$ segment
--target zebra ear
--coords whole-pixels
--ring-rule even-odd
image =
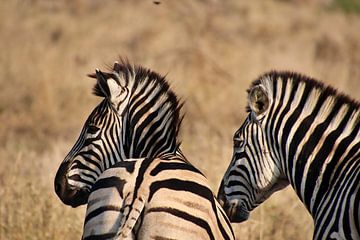
[[[128,78],[129,70],[121,64],[119,62],[115,61],[113,66],[113,70],[112,75],[113,73],[113,77],[124,89],[128,84]]]
[[[262,86],[257,85],[250,89],[248,99],[249,106],[250,108],[256,115],[257,116],[263,113],[268,109],[269,105],[269,99],[267,94],[265,90]]]
[[[109,76],[105,75],[107,74],[102,72],[98,69],[96,69],[97,86],[101,89],[100,90],[105,97],[110,100],[113,104],[117,105],[118,100],[117,102],[118,97],[122,92],[122,87],[118,84],[119,83]]]
[[[107,79],[105,75],[98,69],[96,69],[95,72],[95,76],[97,80],[97,83],[94,88],[94,93],[99,96],[102,96],[108,98],[110,97],[110,92],[109,88],[107,84]]]

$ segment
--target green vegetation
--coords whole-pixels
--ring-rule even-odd
[[[334,3],[334,5],[347,13],[353,13],[360,14],[360,1],[358,0],[335,0]]]

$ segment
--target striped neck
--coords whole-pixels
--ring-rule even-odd
[[[316,215],[317,209],[328,192],[336,184],[338,176],[346,169],[359,163],[359,135],[360,117],[359,104],[342,95],[337,93],[334,89],[327,87],[316,81],[299,75],[288,73],[273,74],[272,76],[266,76],[260,81],[266,88],[272,102],[265,117],[265,132],[268,142],[272,143],[270,147],[272,158],[277,160],[287,178],[312,215]]]
[[[170,88],[164,77],[162,77],[156,73],[146,69],[139,67],[127,65],[122,71],[127,71],[123,76],[127,78],[129,92],[130,96],[127,105],[122,113],[122,127],[120,135],[124,154],[126,158],[155,157],[168,152],[174,152],[179,144],[177,137],[181,122],[180,110],[182,105]]]

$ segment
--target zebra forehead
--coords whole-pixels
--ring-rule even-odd
[[[303,85],[308,86],[313,89],[314,88],[326,96],[333,97],[335,101],[344,104],[348,104],[352,109],[359,110],[360,106],[360,102],[352,98],[345,94],[341,93],[334,88],[328,85],[326,85],[322,82],[313,78],[296,72],[286,71],[273,71],[275,70],[263,74],[251,83],[250,87],[247,91],[249,94],[252,88],[257,86],[262,85],[269,94],[271,96],[276,86],[284,86],[284,83],[290,83],[290,85]]]

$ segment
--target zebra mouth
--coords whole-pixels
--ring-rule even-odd
[[[249,212],[243,205],[239,205],[238,203],[232,203],[228,201],[226,201],[223,205],[223,207],[231,222],[239,223],[245,221],[249,218],[250,213]]]
[[[68,205],[74,207],[74,208],[87,203],[88,198],[90,193],[88,189],[84,188],[80,188],[75,186],[71,186],[68,182],[68,178],[66,175],[68,171],[69,167],[69,164],[70,163],[66,162],[61,164],[56,174],[54,182],[54,188],[55,192],[62,202],[66,205]]]
[[[87,203],[88,199],[90,193],[88,191],[84,190],[74,190],[67,192],[67,194],[62,196],[60,198],[65,205],[68,205],[74,208],[79,207],[77,206],[83,205]]]

